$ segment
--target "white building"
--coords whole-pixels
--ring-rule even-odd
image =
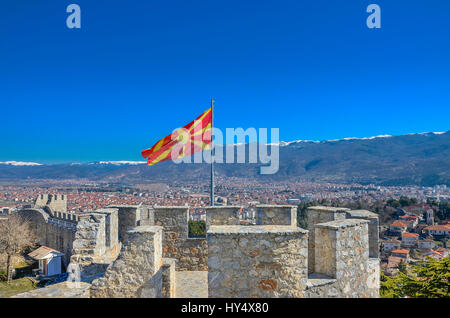
[[[415,233],[403,233],[402,236],[402,245],[406,247],[411,247],[415,245],[418,240],[419,236],[419,234]]]
[[[401,245],[401,243],[400,241],[395,239],[390,239],[392,240],[387,240],[383,242],[383,249],[385,252],[389,252],[396,249],[399,249]]]
[[[39,262],[39,275],[46,276],[50,276],[57,275],[62,273],[62,257],[65,254],[45,246],[42,246],[27,255],[35,260]]]
[[[420,240],[417,242],[418,246],[418,249],[425,250],[429,249],[433,249],[435,246],[434,240],[430,239],[423,239],[425,240]]]
[[[431,235],[446,236],[450,235],[450,225],[448,224],[444,224],[446,225],[433,225],[425,227],[423,231]]]

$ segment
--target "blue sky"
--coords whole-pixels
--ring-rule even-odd
[[[299,1],[250,0],[158,1],[41,0],[37,1],[8,0],[0,2],[0,100],[1,118],[0,161],[11,160],[54,162],[105,160],[141,160],[140,151],[151,146],[174,129],[191,121],[207,108],[211,94],[216,100],[215,124],[218,128],[279,127],[281,140],[316,140],[450,130],[450,2],[446,0]],[[66,7],[71,3],[79,4],[82,11],[82,29],[67,29],[66,24]],[[381,6],[382,29],[368,29],[366,8],[372,2]]]

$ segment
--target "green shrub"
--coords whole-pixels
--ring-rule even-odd
[[[193,220],[189,220],[188,224],[189,230],[189,237],[206,237],[206,222],[202,220],[197,221]]]

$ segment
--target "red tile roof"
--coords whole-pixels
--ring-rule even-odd
[[[391,226],[400,227],[404,227],[407,225],[400,221],[396,221],[390,225],[393,225]]]
[[[37,249],[29,253],[28,256],[35,259],[41,259],[48,255],[49,253],[54,252],[60,254],[64,254],[54,249],[50,248],[46,246],[42,246]]]
[[[409,237],[414,238],[419,236],[419,234],[415,233],[404,233],[403,232],[402,237]]]
[[[434,225],[425,227],[424,230],[428,230],[443,231],[450,231],[450,225],[446,224],[442,225]]]
[[[409,250],[405,249],[395,249],[397,250],[393,250],[392,253],[403,254],[409,254]]]

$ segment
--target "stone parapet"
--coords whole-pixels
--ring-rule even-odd
[[[369,257],[374,258],[379,258],[379,219],[378,214],[365,210],[350,210],[346,212],[347,218],[358,219],[364,219],[369,221]]]
[[[342,208],[321,206],[312,206],[307,209],[307,218],[309,235],[308,240],[308,269],[309,273],[314,273],[315,253],[315,233],[314,229],[316,224],[321,223],[328,222],[336,220],[342,220],[346,218],[346,211],[350,210],[347,208]]]
[[[369,251],[368,250],[368,221],[360,219],[346,219],[319,224],[316,224],[315,229],[315,273],[325,275],[338,281],[334,286],[337,289],[339,297],[363,297],[367,290],[366,283],[368,272]]]
[[[297,226],[297,207],[289,205],[257,205],[256,221],[257,225],[286,225]]]
[[[208,289],[209,297],[235,297],[239,298],[254,297],[302,297],[307,284],[307,231],[293,226],[260,226],[211,226],[207,233],[208,247]]]
[[[91,289],[91,297],[97,298],[110,297],[114,298],[119,297],[159,297],[162,290],[162,274],[160,270],[162,265],[162,227],[158,226],[140,226],[128,231],[127,239],[116,261],[109,266],[104,276],[93,281]]]
[[[165,298],[174,298],[175,296],[176,270],[175,272],[176,260],[174,259],[166,258],[162,258],[162,297]]]
[[[241,211],[243,207],[241,206],[211,206],[205,208],[206,212],[206,226],[208,230],[211,225],[240,225],[240,220],[239,216]]]

